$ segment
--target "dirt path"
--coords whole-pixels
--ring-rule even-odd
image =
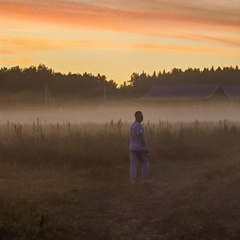
[[[200,181],[208,174],[219,169],[223,169],[229,166],[239,164],[239,157],[228,159],[211,159],[203,161],[181,163],[166,167],[156,178],[150,185],[140,185],[135,188],[127,187],[117,188],[104,188],[96,190],[90,189],[71,189],[66,193],[72,201],[70,205],[61,204],[54,210],[59,227],[59,239],[72,239],[76,240],[91,239],[98,240],[102,239],[107,240],[109,239],[114,240],[125,239],[138,240],[171,239],[166,234],[162,235],[163,222],[166,214],[171,214],[171,204],[176,200],[176,196],[190,186]],[[64,226],[63,230],[60,225]],[[69,221],[66,225],[66,220]]]

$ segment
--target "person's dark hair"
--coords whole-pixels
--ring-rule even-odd
[[[142,114],[142,112],[140,111],[136,111],[135,114],[135,118],[140,114]]]

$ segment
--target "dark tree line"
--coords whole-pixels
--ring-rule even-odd
[[[72,73],[64,74],[57,72],[41,64],[38,67],[32,66],[28,68],[21,68],[17,66],[10,68],[0,68],[0,93],[9,93],[14,94],[22,92],[41,93],[44,91],[44,86],[47,85],[52,95],[57,98],[59,97],[64,98],[81,99],[102,97],[105,92],[109,96],[128,97],[132,98],[140,96],[147,91],[150,86],[154,84],[207,84],[236,85],[240,85],[240,71],[238,67],[227,67],[214,69],[213,67],[209,69],[207,68],[202,70],[195,68],[189,68],[185,71],[175,68],[168,72],[164,70],[157,73],[155,72],[151,75],[144,72],[140,73],[133,73],[130,78],[130,80],[125,81],[122,85],[118,86],[114,80],[107,80],[106,75],[99,75],[95,76],[89,73],[80,74]]]
[[[117,89],[117,84],[112,80],[107,81],[106,76],[98,74],[96,77],[89,73],[79,74],[73,74],[69,72],[68,74],[63,74],[58,72],[54,72],[51,68],[47,68],[45,65],[41,64],[37,67],[33,66],[23,69],[18,67],[18,66],[10,68],[0,68],[0,91],[3,92],[17,93],[22,92],[43,92],[46,84],[54,96],[81,98],[89,98],[97,96],[103,93],[103,89],[106,88],[112,94],[116,93]]]
[[[147,89],[154,84],[170,85],[185,84],[208,84],[231,85],[240,85],[240,70],[237,65],[235,68],[231,67],[227,67],[214,69],[213,67],[209,69],[205,68],[202,70],[195,68],[189,68],[184,71],[175,67],[171,71],[167,72],[164,70],[157,73],[155,72],[151,75],[147,74],[143,71],[141,74],[137,73],[133,73],[130,80],[122,84],[120,88],[123,94],[127,95],[131,94],[135,96],[140,96],[145,93]]]

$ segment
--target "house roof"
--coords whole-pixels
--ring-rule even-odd
[[[240,100],[240,86],[222,86],[222,88],[225,93],[228,97],[229,99],[236,100]]]
[[[218,90],[222,91],[225,96],[225,92],[223,92],[223,90],[220,85],[214,84],[195,84],[193,85],[153,85],[146,93],[141,99],[163,99],[161,100],[168,99],[173,99],[171,100],[178,99],[205,99],[209,98]]]

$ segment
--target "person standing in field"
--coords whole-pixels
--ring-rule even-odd
[[[149,151],[146,144],[146,138],[145,134],[144,129],[141,123],[143,120],[143,115],[141,111],[136,111],[135,114],[135,120],[132,124],[130,128],[130,176],[131,184],[135,184],[136,183],[138,164],[140,163],[142,166],[142,177],[143,183],[149,183]]]

